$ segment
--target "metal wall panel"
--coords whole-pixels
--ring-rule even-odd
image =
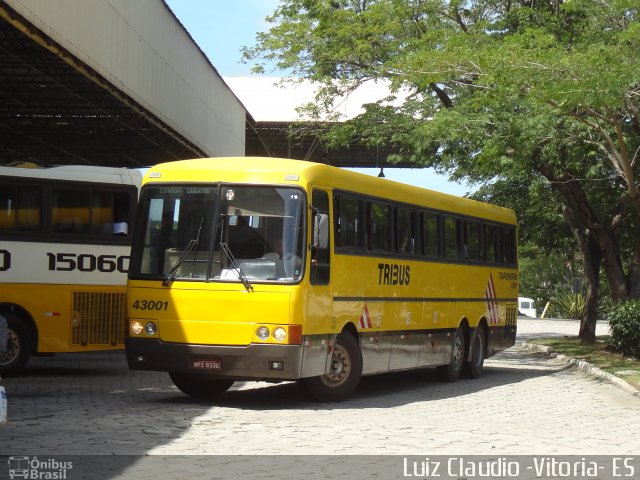
[[[7,4],[62,47],[157,117],[211,156],[244,155],[246,110],[162,0],[6,0]]]

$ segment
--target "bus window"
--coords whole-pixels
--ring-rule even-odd
[[[141,274],[168,274],[188,248],[190,262],[185,262],[176,273],[177,278],[183,276],[187,278],[204,278],[206,271],[214,206],[214,193],[218,190],[214,187],[194,187],[177,188],[165,186],[147,189],[143,198],[145,217],[141,219],[145,226],[144,250],[142,256],[142,263],[139,268]]]
[[[494,263],[498,263],[500,259],[499,248],[499,240],[497,235],[498,227],[494,225],[485,224],[484,227],[485,253],[485,257],[487,262]]]
[[[515,265],[516,261],[516,252],[515,233],[515,229],[510,227],[501,227],[502,241],[502,263],[511,265]]]
[[[329,284],[330,278],[330,239],[326,247],[319,243],[312,248],[311,271],[311,275],[310,279],[312,284]],[[314,217],[311,223],[312,230],[317,223],[319,228],[323,217],[319,217],[316,223],[316,216],[327,216],[323,218],[328,219],[329,213],[329,198],[326,192],[319,190],[314,190],[312,194],[312,202]],[[328,222],[326,228],[329,229]]]
[[[90,219],[90,191],[85,191],[54,189],[52,196],[52,208],[51,212],[52,222],[52,231],[59,233],[86,233],[89,231]]]
[[[421,216],[422,244],[422,254],[429,257],[436,257],[439,255],[438,244],[439,235],[438,234],[438,217],[435,213],[423,212]]]
[[[481,247],[481,227],[479,222],[471,221],[465,221],[464,243],[466,250],[466,259],[479,261],[483,259]]]
[[[91,203],[91,232],[99,235],[110,236],[125,236],[129,235],[130,210],[130,194],[122,192],[99,192],[93,192]]]
[[[28,186],[13,187],[6,185],[0,185],[0,230],[22,232],[39,231],[41,227],[41,202],[42,196],[40,188]]]
[[[415,254],[415,221],[416,215],[415,213],[403,208],[396,208],[396,227],[395,231],[396,235],[396,251],[399,253]]]
[[[445,256],[449,258],[459,258],[459,250],[458,233],[457,224],[458,222],[456,218],[448,216],[444,216],[444,248]]]
[[[361,212],[360,201],[355,199],[347,198],[338,198],[339,211],[337,219],[336,232],[336,246],[347,248],[362,248],[362,239],[360,225]]]
[[[378,203],[370,202],[367,205],[367,249],[372,250],[389,251],[391,248],[390,238],[391,240],[390,213],[390,206]]]

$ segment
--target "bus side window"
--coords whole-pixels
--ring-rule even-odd
[[[459,248],[458,225],[458,221],[456,218],[448,216],[444,216],[444,250],[446,258],[459,258]]]
[[[322,241],[312,247],[311,258],[311,272],[310,279],[312,284],[329,284],[330,280],[330,255],[331,235],[329,231],[329,240],[326,246],[322,245]],[[313,190],[312,195],[312,208],[314,218],[310,225],[313,230],[315,226],[320,224],[321,221],[316,222],[316,216],[329,216],[329,198],[326,192],[319,190]],[[331,222],[327,222],[327,228],[330,230],[329,226]],[[312,230],[312,241],[314,237]]]
[[[513,227],[502,227],[501,231],[502,237],[502,263],[510,265],[516,265],[516,253],[515,230]]]
[[[131,227],[130,222],[131,213],[130,210],[131,202],[129,193],[123,192],[94,192],[92,197],[91,218],[91,231],[100,235],[107,236],[129,236]]]
[[[387,251],[391,250],[391,235],[390,206],[375,202],[368,202],[366,212],[367,249],[377,251]]]
[[[54,189],[52,197],[52,227],[54,232],[63,233],[86,233],[89,231],[90,219],[90,191]]]
[[[415,213],[403,208],[396,208],[396,219],[395,223],[396,243],[396,250],[398,253],[415,254],[415,246],[416,232],[415,223],[416,215]]]
[[[427,212],[421,212],[421,230],[422,234],[421,238],[422,242],[422,254],[428,257],[435,257],[439,256],[439,250],[438,246],[440,237],[438,231],[438,214]]]
[[[498,227],[494,225],[485,224],[484,227],[485,251],[485,257],[487,262],[492,263],[498,263],[500,259],[499,247],[500,243],[497,234]]]
[[[0,230],[6,231],[27,232],[34,232],[40,230],[41,224],[41,210],[42,196],[40,188],[28,186],[16,186],[0,185]]]
[[[480,222],[468,220],[464,222],[464,244],[466,251],[466,259],[474,261],[482,260],[483,258],[482,251]]]
[[[338,197],[338,210],[335,227],[336,233],[336,245],[345,248],[354,250],[362,248],[361,213],[361,204],[359,200],[350,198],[342,198]]]
[[[6,185],[0,185],[0,230],[14,230],[16,227],[16,189]]]

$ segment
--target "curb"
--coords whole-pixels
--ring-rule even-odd
[[[615,386],[636,397],[640,397],[640,391],[635,388],[624,380],[614,375],[604,371],[597,367],[583,360],[575,359],[555,352],[552,347],[526,342],[518,342],[522,348],[543,353],[550,357],[559,359],[567,366],[575,367],[588,375],[607,382]]]

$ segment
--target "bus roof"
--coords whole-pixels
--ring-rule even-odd
[[[306,189],[310,186],[317,186],[352,192],[459,214],[489,219],[514,225],[516,221],[514,212],[509,209],[482,202],[435,191],[322,164],[298,160],[264,157],[220,157],[177,161],[159,164],[153,167],[147,172],[143,183],[151,181],[170,182],[210,182],[288,184],[303,185]]]
[[[68,165],[62,166],[45,168],[11,167],[0,167],[0,176],[32,178],[47,179],[80,181],[104,183],[129,184],[140,186],[142,179],[142,175],[139,170],[123,168],[80,165]]]

